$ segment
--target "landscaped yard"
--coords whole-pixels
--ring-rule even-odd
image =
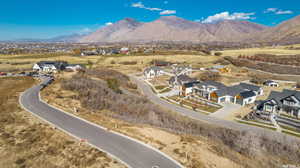
[[[183,105],[185,105],[195,110],[198,110],[212,113],[215,112],[221,108],[217,107],[216,107],[209,105],[199,102],[191,100],[184,99],[178,96],[171,96],[173,97],[168,97],[168,99],[170,99],[179,103]]]
[[[155,89],[158,90],[162,90],[166,88],[168,86],[163,85],[162,85],[155,86]]]

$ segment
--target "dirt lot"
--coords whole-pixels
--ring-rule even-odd
[[[34,84],[36,82],[31,78],[0,78],[0,140],[0,167],[7,168],[23,168],[27,167],[38,168],[63,168],[72,167],[87,168],[85,167],[94,168],[107,168],[105,167],[120,168],[125,167],[114,160],[106,156],[106,154],[81,143],[74,139],[33,117],[30,113],[21,109],[18,104],[18,97],[20,93]]]

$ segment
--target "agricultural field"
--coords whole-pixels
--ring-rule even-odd
[[[18,97],[21,92],[35,84],[37,82],[31,78],[23,77],[17,78],[0,78],[0,128],[0,164],[2,168],[33,167],[53,168],[58,167],[73,167],[102,168],[106,167],[125,168],[125,166],[110,158],[104,153],[79,142],[71,137],[63,133],[43,122],[42,122],[21,108],[18,103]]]
[[[0,71],[6,71],[4,72],[15,71],[22,71],[31,70],[34,63],[41,61],[68,61],[69,63],[76,64],[82,64],[86,65],[93,64],[100,61],[101,57],[94,56],[82,57],[78,57],[70,55],[64,54],[60,54],[56,53],[58,54],[35,54],[15,55],[0,55]]]
[[[0,71],[21,71],[30,70],[34,63],[41,61],[66,61],[72,64],[83,64],[89,67],[108,67],[127,73],[139,72],[149,65],[151,61],[156,60],[161,60],[176,63],[187,64],[191,64],[195,67],[200,67],[214,65],[212,64],[220,58],[215,56],[201,55],[148,55],[139,56],[137,55],[133,56],[129,55],[113,55],[101,56],[103,55],[95,56],[76,56],[65,54],[58,54],[38,54],[16,55],[0,55]]]
[[[287,46],[283,46],[281,47],[273,47],[255,48],[242,49],[230,50],[226,50],[222,51],[222,56],[228,56],[237,57],[241,55],[249,56],[253,56],[257,54],[264,54],[281,55],[295,55],[300,54],[300,50],[289,49]],[[298,45],[293,45],[296,46]]]

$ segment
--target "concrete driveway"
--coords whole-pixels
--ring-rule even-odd
[[[233,113],[241,109],[243,107],[241,106],[236,104],[228,103],[225,103],[221,104],[223,107],[214,113],[213,113],[209,115],[217,118],[224,119],[225,119],[229,117]]]

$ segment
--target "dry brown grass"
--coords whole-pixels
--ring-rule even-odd
[[[266,47],[264,48],[252,48],[246,49],[228,50],[222,51],[223,55],[221,56],[229,56],[238,57],[239,55],[243,55],[252,56],[258,54],[266,54],[283,55],[293,55],[300,54],[300,50],[294,50],[286,49],[282,47],[274,48],[270,47]]]
[[[118,168],[125,167],[106,156],[106,154],[99,151],[79,142],[59,131],[41,122],[20,108],[18,104],[18,94],[31,86],[36,82],[31,78],[0,78],[0,139],[0,167],[7,168],[24,167],[41,168],[76,167],[83,168],[87,167],[92,168],[98,167],[102,168],[111,167]]]
[[[246,157],[227,148],[223,149],[219,143],[215,143],[205,138],[192,136],[174,134],[160,129],[142,124],[134,124],[126,122],[106,116],[106,114],[111,112],[106,110],[95,112],[83,108],[78,100],[73,99],[76,93],[61,89],[60,84],[57,80],[54,84],[47,88],[42,93],[42,97],[47,101],[53,105],[73,114],[81,117],[105,127],[129,136],[144,142],[162,151],[177,160],[188,168],[203,168],[212,166],[218,168],[237,168],[244,167],[244,165],[251,165],[251,159]],[[215,150],[220,148],[223,151],[229,152],[231,156],[235,158],[235,161],[226,156],[221,156],[217,150]],[[76,114],[73,110],[75,106],[78,111]],[[175,149],[179,150],[179,153],[174,153]],[[64,95],[62,97],[57,95]],[[186,158],[186,151],[188,156]]]
[[[197,123],[189,119],[180,117],[174,113],[165,113],[162,121],[161,120],[160,116],[156,116],[150,113],[149,118],[155,120],[158,125],[148,124],[142,124],[146,121],[144,117],[140,121],[135,121],[135,116],[132,114],[134,110],[127,113],[126,117],[132,117],[130,121],[134,121],[131,124],[127,122],[122,121],[109,117],[116,113],[115,111],[103,110],[89,110],[83,107],[79,100],[74,99],[78,93],[64,90],[61,87],[59,82],[58,82],[45,90],[44,96],[48,101],[50,103],[64,109],[69,112],[74,113],[73,110],[75,106],[79,111],[76,115],[78,115],[89,120],[112,129],[122,132],[137,139],[150,143],[154,146],[172,156],[188,167],[193,167],[186,159],[181,153],[192,143],[186,143],[187,147],[181,144],[180,147],[171,145],[175,142],[169,142],[164,138],[157,136],[157,131],[162,131],[154,127],[158,127],[164,130],[172,131],[167,137],[171,137],[176,132],[181,135],[189,134],[198,136],[190,136],[197,141],[205,142],[205,146],[210,146],[208,150],[212,152],[210,157],[209,156],[202,158],[205,152],[203,148],[196,149],[197,145],[190,147],[193,154],[189,160],[189,161],[194,159],[199,160],[207,166],[214,165],[209,158],[216,158],[216,154],[220,158],[226,159],[233,162],[239,166],[230,165],[233,167],[275,167],[283,163],[287,163],[290,156],[284,154],[285,149],[278,152],[278,147],[287,145],[267,136],[261,136],[243,132],[240,135],[233,131],[225,129],[213,127],[204,123]],[[150,128],[154,129],[153,134],[147,134],[144,128]],[[180,153],[174,155],[174,150],[178,148]],[[183,121],[187,121],[189,125],[184,126]],[[176,118],[177,123],[172,123],[172,119]],[[140,134],[136,133],[136,129],[140,130]],[[214,167],[221,167],[219,164]],[[254,154],[249,156],[249,152]],[[61,97],[61,95],[66,95],[68,96]],[[207,144],[205,140],[209,141]],[[133,132],[131,128],[135,130]],[[167,115],[172,114],[172,116]],[[274,140],[274,142],[269,142]],[[284,157],[279,158],[284,155]]]

